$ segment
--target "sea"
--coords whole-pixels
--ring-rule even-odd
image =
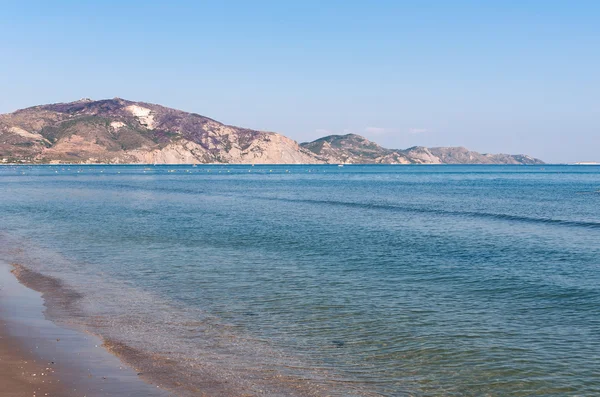
[[[0,166],[0,260],[19,264],[60,281],[62,288],[76,292],[76,302],[46,313],[57,323],[94,333],[120,348],[125,362],[149,359],[163,363],[181,396],[193,390],[222,395],[422,396],[600,396],[600,166],[548,165],[178,165],[76,165]]]

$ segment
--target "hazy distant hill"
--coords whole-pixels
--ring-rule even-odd
[[[299,145],[294,141],[280,134],[229,126],[206,117],[153,104],[115,98],[96,101],[84,99],[75,102],[36,106],[0,116],[0,161],[28,163],[151,163],[170,164],[193,163],[378,163],[395,164],[424,163],[539,164],[542,161],[523,155],[490,155],[471,152],[463,148],[430,148],[416,147],[405,150],[386,149],[358,135],[330,136]]]
[[[373,142],[361,136],[354,134],[346,135],[334,135],[323,137],[312,142],[302,143],[300,146],[311,151],[322,161],[328,163],[372,163],[395,164],[409,164],[414,163],[413,159],[400,152],[384,148]]]
[[[320,160],[330,163],[356,163],[415,164],[544,164],[541,160],[525,155],[487,154],[481,154],[462,147],[438,147],[434,148],[418,147],[413,147],[405,150],[389,149],[384,148],[372,142],[361,136],[353,134],[333,135],[321,138],[312,142],[302,143],[300,146],[313,152]]]

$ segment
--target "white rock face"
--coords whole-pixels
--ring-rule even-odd
[[[257,140],[253,142],[248,149],[240,153],[240,159],[234,162],[246,163],[265,164],[291,164],[312,163],[316,162],[314,158],[299,151],[299,147],[297,143],[291,139],[278,134],[270,134],[268,140],[261,141]]]
[[[134,150],[127,153],[136,159],[136,162],[148,164],[195,164],[201,162],[197,156],[201,154],[204,150],[201,146],[193,142],[187,141],[183,142],[178,142],[169,144],[163,148],[150,151],[140,150]]]
[[[45,139],[42,135],[35,133],[31,133],[19,127],[14,126],[9,128],[9,132],[16,134],[25,138],[37,140],[45,140]]]
[[[125,123],[121,122],[111,122],[110,124],[113,129],[116,130],[117,130],[125,126]]]
[[[146,126],[150,130],[154,129],[155,121],[150,109],[136,105],[131,105],[126,108],[135,118],[136,116],[142,125]]]
[[[218,159],[212,154],[199,144],[186,140],[182,140],[169,144],[163,148],[150,151],[144,150],[133,150],[126,153],[137,163],[176,164],[192,164],[210,162],[221,162],[237,164],[304,164],[317,162],[313,157],[299,151],[298,144],[294,141],[278,134],[271,134],[268,140],[256,140],[247,149],[243,150],[234,146],[227,152],[221,151]]]
[[[417,147],[408,151],[407,155],[408,154],[415,162],[425,164],[440,164],[441,162],[440,158],[434,155],[428,148],[422,147]]]

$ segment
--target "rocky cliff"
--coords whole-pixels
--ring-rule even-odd
[[[302,145],[280,134],[229,126],[206,117],[153,104],[115,99],[94,101],[85,99],[74,102],[36,106],[0,116],[0,161],[7,163],[156,163],[160,164],[205,163],[307,164],[314,163],[370,163],[393,164],[432,163],[535,164],[543,162],[527,156],[497,155],[480,154],[461,148],[430,148],[416,147],[405,150],[386,149],[358,135],[329,136]]]

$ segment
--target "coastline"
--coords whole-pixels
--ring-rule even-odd
[[[0,260],[0,382],[3,386],[0,395],[4,397],[37,396],[65,396],[141,396],[165,397],[173,395],[157,386],[144,381],[133,368],[129,367],[105,349],[100,338],[56,325],[44,316],[45,302],[42,294],[25,286],[18,281],[9,264]]]
[[[141,170],[116,169],[101,177],[76,175],[76,169],[54,178],[56,167],[22,174],[18,168],[4,179],[3,222],[0,232],[0,257],[6,263],[23,264],[30,274],[20,277],[22,284],[43,293],[46,317],[61,326],[98,335],[111,352],[153,382],[183,397],[200,395],[189,388],[196,386],[208,396],[276,395],[264,386],[279,385],[280,373],[288,385],[318,384],[324,386],[310,395],[351,395],[335,388],[394,395],[412,392],[427,394],[517,394],[525,389],[538,395],[575,391],[594,393],[595,311],[598,285],[595,267],[598,214],[595,210],[597,173],[565,166],[524,173],[513,166],[503,170],[467,168],[451,174],[381,170],[351,175],[303,175],[272,178],[268,173],[248,179],[247,172],[221,178],[174,178],[164,170],[155,177],[141,175]],[[555,326],[578,325],[577,334],[551,332]],[[543,317],[529,325],[527,314],[544,305]],[[163,373],[163,382],[152,370],[152,364]],[[539,326],[548,331],[541,335],[531,332]],[[522,274],[525,260],[532,268]],[[550,270],[566,275],[558,280]],[[569,371],[581,365],[581,374]]]
[[[20,350],[8,354],[0,347],[0,371],[4,370],[2,362],[28,364],[20,378],[9,372],[7,377],[14,385],[8,394],[0,393],[0,397],[40,396],[131,396],[165,397],[212,396],[275,396],[280,397],[289,396],[308,397],[342,395],[371,395],[348,390],[340,394],[322,387],[319,383],[281,373],[266,372],[247,366],[242,374],[232,367],[216,367],[209,362],[198,363],[173,359],[160,354],[151,354],[123,343],[93,334],[77,326],[70,328],[49,319],[84,316],[78,308],[78,301],[82,296],[64,284],[61,280],[39,273],[20,264],[10,264],[0,259],[0,343],[4,343],[3,347],[21,346]],[[42,385],[55,387],[42,388],[35,394],[28,394],[36,385],[38,372],[51,368],[53,384],[47,381]]]

